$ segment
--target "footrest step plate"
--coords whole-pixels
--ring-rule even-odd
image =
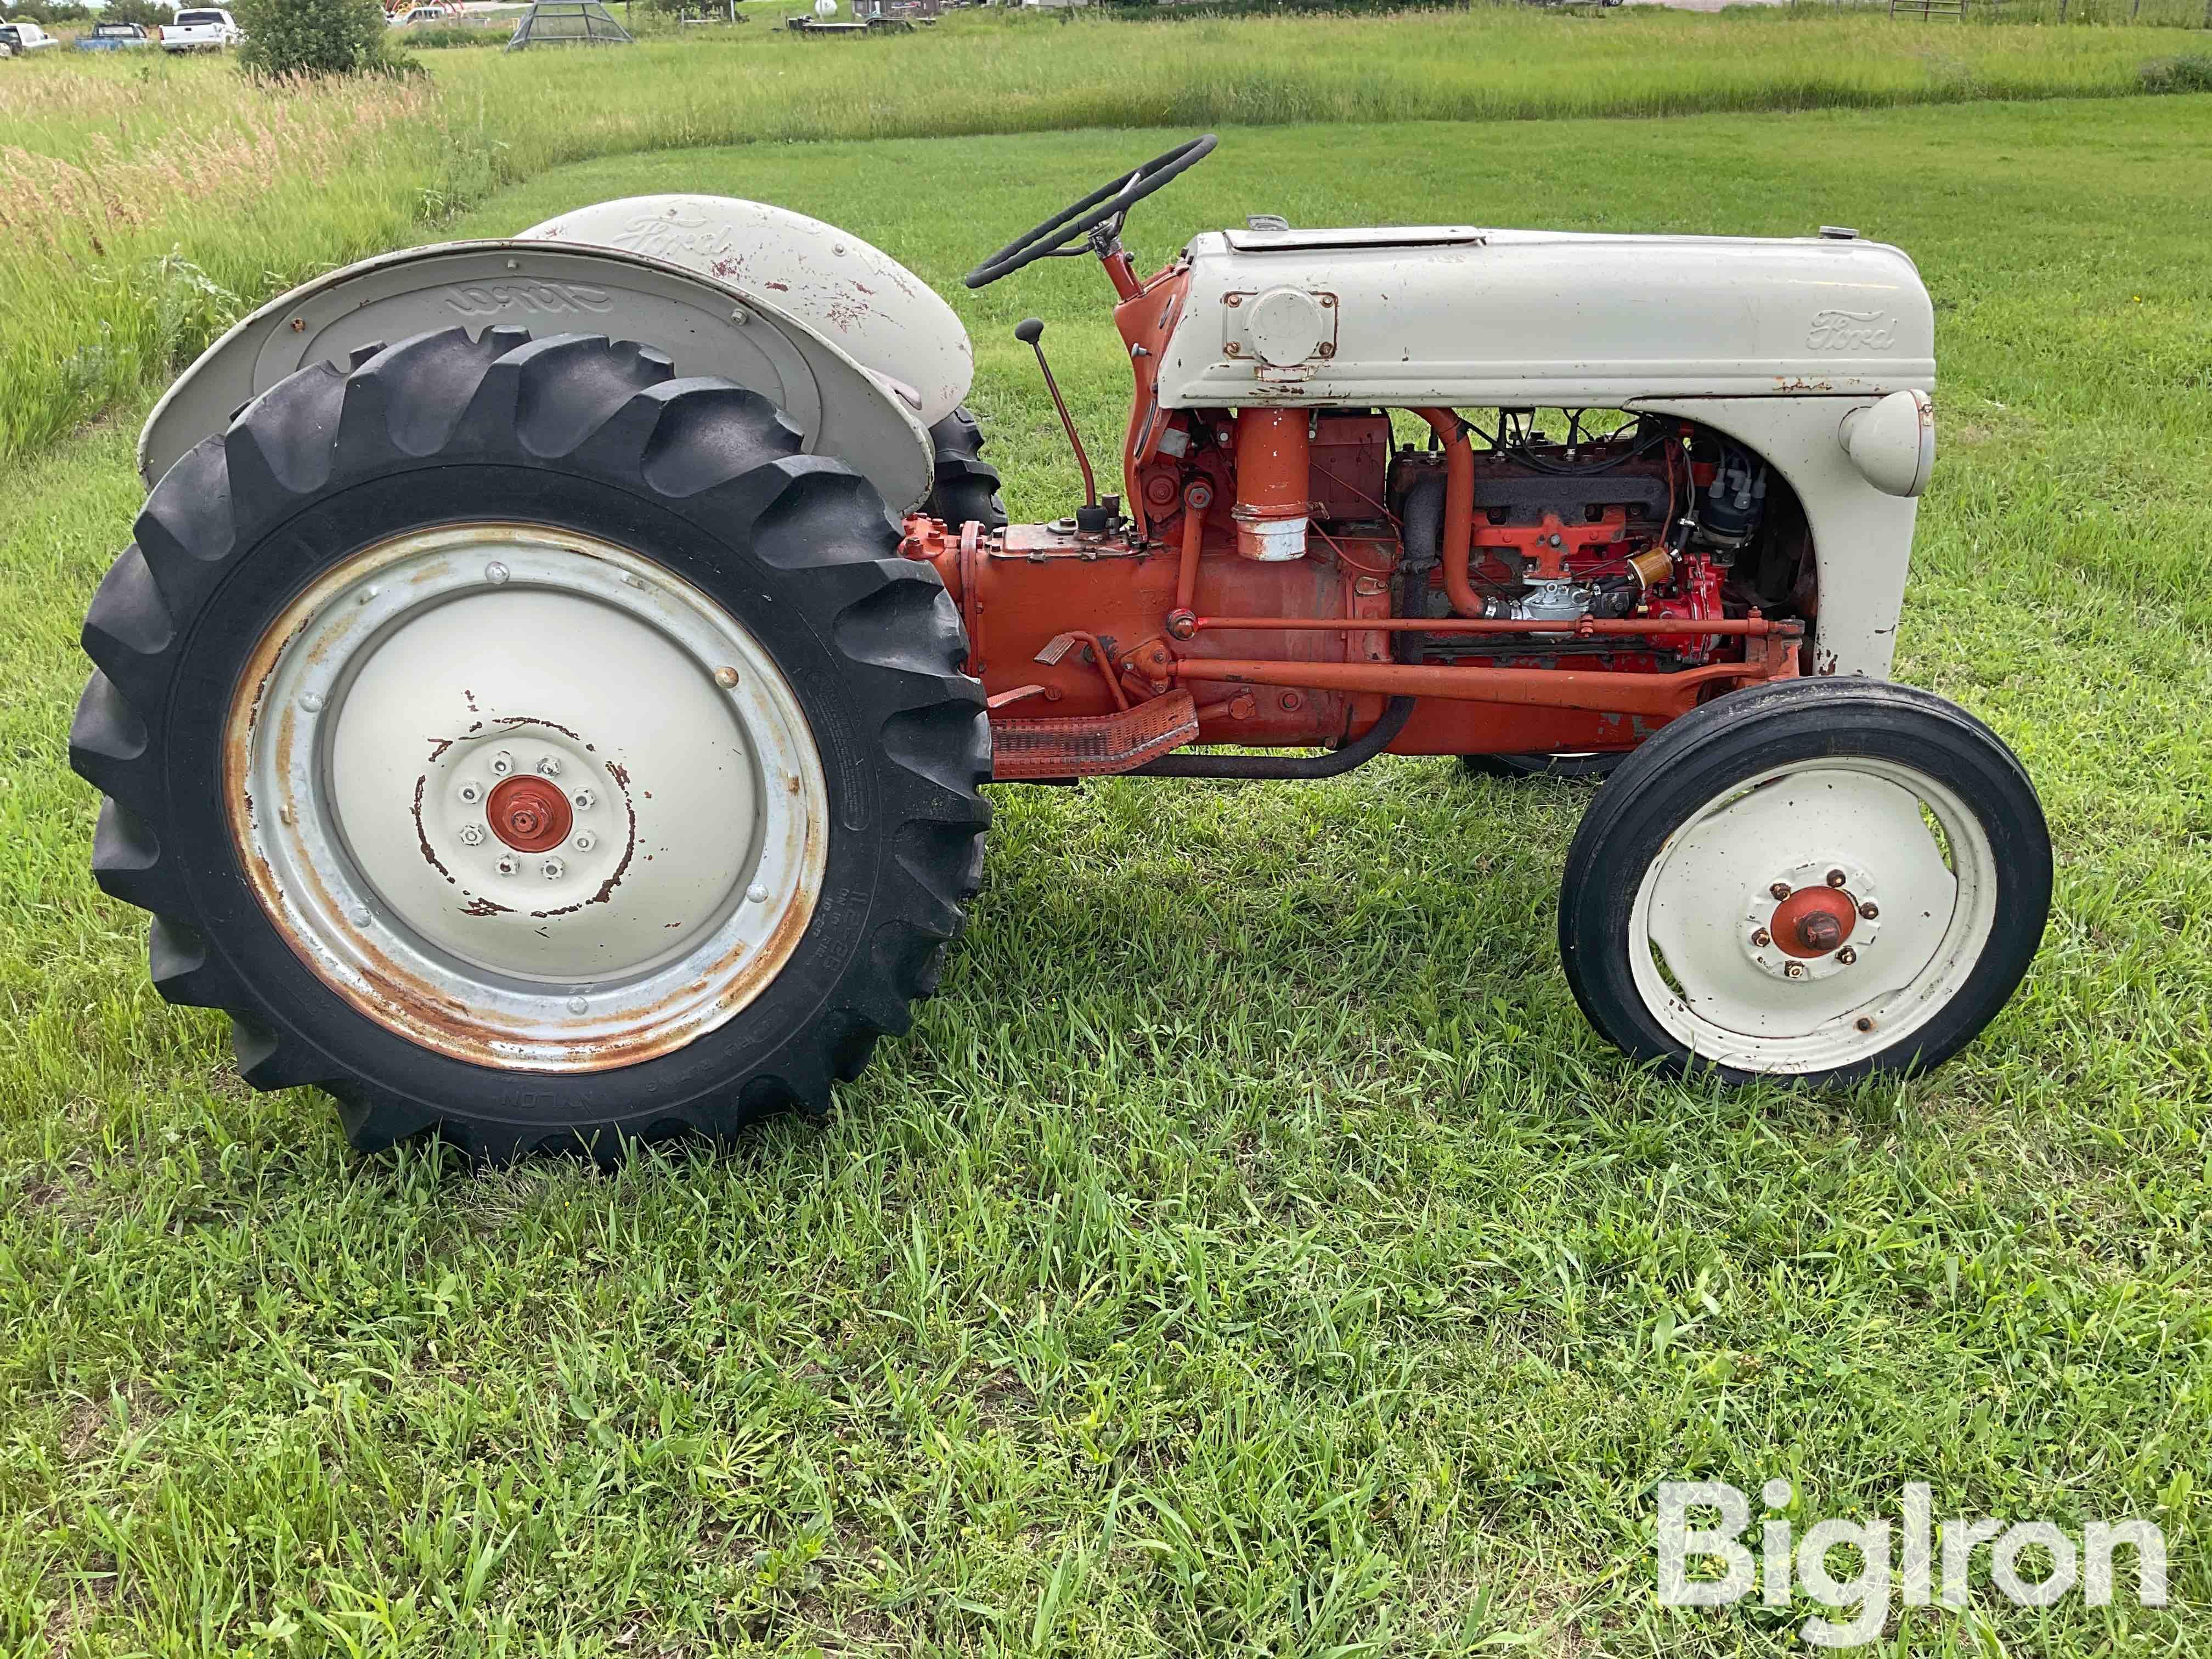
[[[1197,712],[1191,693],[1178,690],[1139,704],[1127,710],[1102,715],[991,720],[994,779],[1030,780],[1111,775],[1129,770],[1195,740],[1198,734]]]

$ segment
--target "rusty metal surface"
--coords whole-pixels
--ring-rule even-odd
[[[795,697],[763,648],[708,597],[634,552],[562,530],[505,523],[445,527],[372,546],[324,575],[271,627],[250,657],[226,722],[223,799],[248,884],[305,967],[363,1015],[425,1047],[501,1071],[609,1070],[672,1051],[733,1016],[776,976],[817,903],[827,858],[827,783]],[[637,681],[577,650],[557,652],[534,687],[434,635],[421,669],[386,656],[417,627],[440,623],[471,640],[513,636],[465,617],[469,605],[509,595],[592,607],[670,639],[699,710],[659,709],[664,741],[623,715]],[[572,818],[560,849],[524,855],[486,819],[495,781],[556,795]],[[758,815],[750,830],[725,820],[713,726],[727,719]]]

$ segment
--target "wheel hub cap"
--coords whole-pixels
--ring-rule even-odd
[[[507,1069],[585,1072],[637,1062],[677,1048],[729,1019],[772,982],[806,930],[826,870],[829,814],[824,773],[804,714],[778,666],[741,622],[703,592],[629,550],[549,526],[488,523],[401,536],[352,556],[300,598],[270,628],[243,674],[229,724],[226,793],[244,865],[263,903],[302,961],[362,1012],[427,1048]]]
[[[523,853],[542,853],[561,845],[572,826],[573,816],[568,801],[555,786],[538,777],[510,777],[491,790],[486,814],[492,834],[508,847]]]
[[[1828,850],[1774,871],[1750,890],[1740,916],[1738,940],[1742,953],[1762,975],[1801,985],[1842,974],[1877,960],[1867,953],[1881,932],[1877,908],[1868,896],[1875,891],[1875,876],[1862,860]]]
[[[1768,927],[1775,945],[1785,953],[1800,959],[1823,957],[1848,940],[1857,919],[1856,901],[1841,889],[1825,886],[1796,889],[1777,907]]]

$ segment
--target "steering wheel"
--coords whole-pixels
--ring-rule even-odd
[[[1093,246],[1103,254],[1113,247],[1131,208],[1211,154],[1218,140],[1210,132],[1188,142],[1143,165],[1132,173],[1111,181],[1003,247],[963,277],[965,287],[977,289],[1044,258],[1075,256]]]

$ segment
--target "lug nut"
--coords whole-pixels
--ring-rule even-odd
[[[481,785],[471,779],[461,783],[457,792],[459,799],[465,804],[473,804],[481,799],[483,792]]]
[[[462,827],[459,832],[459,838],[465,846],[474,847],[481,845],[484,839],[484,831],[479,825],[469,824]]]
[[[1771,885],[1769,890],[1771,896],[1778,900],[1788,899],[1792,890],[1787,883],[1777,881]]]
[[[557,777],[562,769],[559,760],[556,757],[548,756],[539,759],[535,770],[541,775],[548,777]]]
[[[1839,869],[1832,869],[1827,873],[1826,878],[1826,884],[1832,888],[1841,888],[1844,886],[1847,879],[1846,873]]]
[[[519,861],[511,854],[502,854],[497,860],[495,866],[498,873],[503,876],[512,876],[519,870]]]
[[[565,866],[559,858],[546,858],[541,866],[541,872],[546,879],[559,879],[564,872]]]
[[[579,810],[590,810],[596,805],[596,798],[594,793],[590,788],[576,791],[572,797],[574,806]]]
[[[1806,970],[1802,963],[1793,960],[1785,964],[1783,970],[1785,977],[1791,979],[1798,979],[1804,976]]]
[[[1764,948],[1771,943],[1771,936],[1764,927],[1753,931],[1750,937],[1750,942],[1754,948]]]
[[[1855,1029],[1862,1033],[1870,1032],[1875,1028],[1875,1021],[1869,1017],[1862,1016],[1855,1021]]]
[[[495,775],[504,776],[512,771],[514,764],[513,757],[508,751],[501,750],[494,755],[489,763],[490,770]]]
[[[739,684],[740,677],[737,668],[726,665],[716,669],[714,675],[714,681],[721,689],[734,690]]]
[[[1877,904],[1872,900],[1863,901],[1858,908],[1860,915],[1864,919],[1874,920],[1879,915]]]
[[[1850,965],[1857,960],[1856,948],[1847,945],[1836,952],[1836,960],[1844,965]]]
[[[580,852],[588,852],[596,845],[596,838],[589,830],[577,834],[572,843],[575,849]]]

